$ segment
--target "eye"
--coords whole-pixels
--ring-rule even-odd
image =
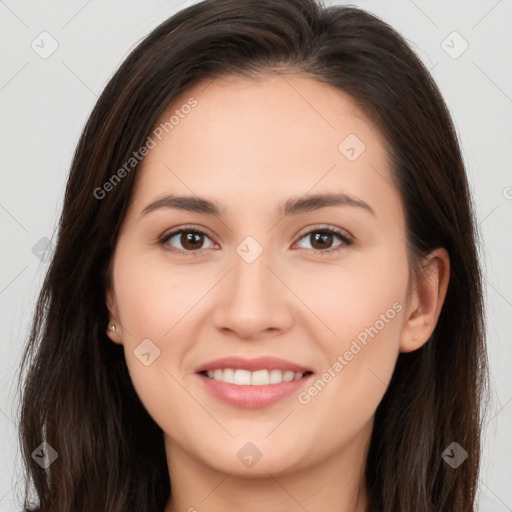
[[[176,230],[164,236],[159,242],[161,245],[171,246],[171,250],[174,250],[180,252],[201,254],[203,249],[214,248],[215,245],[204,231],[194,226],[187,226],[177,230]],[[210,244],[204,248],[205,239],[209,240]],[[176,249],[175,244],[179,244]]]
[[[216,246],[207,234],[201,229],[195,226],[186,226],[163,236],[159,241],[160,245],[165,245],[169,250],[178,252],[187,253],[194,256],[202,255],[204,249],[215,248]],[[323,254],[335,252],[342,247],[351,245],[353,241],[346,232],[332,227],[326,228],[321,227],[311,230],[300,238],[299,244],[302,248],[311,249],[313,252]],[[305,247],[300,245],[301,240],[309,240],[310,247]],[[336,239],[340,240],[338,244],[333,245]],[[210,242],[205,248],[205,240]]]
[[[348,234],[343,231],[330,227],[332,228],[317,228],[306,233],[300,240],[308,240],[311,247],[306,247],[302,246],[302,248],[311,248],[314,252],[323,254],[335,252],[344,246],[348,246],[352,244],[352,241]],[[336,238],[341,242],[336,245],[332,245]]]

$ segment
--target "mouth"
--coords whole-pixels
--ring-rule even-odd
[[[247,408],[260,408],[265,407],[298,393],[312,377],[314,373],[308,368],[281,359],[270,357],[262,357],[255,359],[245,359],[237,357],[230,357],[213,361],[197,369],[197,374],[210,394],[223,402],[236,407]]]
[[[255,371],[251,371],[243,369],[225,368],[226,369],[218,368],[219,369],[205,371],[200,373],[210,379],[228,384],[233,384],[239,386],[266,386],[286,382],[297,381],[308,375],[313,373],[309,371],[303,372],[296,372],[288,370],[272,369],[263,369]]]

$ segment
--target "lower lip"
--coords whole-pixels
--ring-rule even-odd
[[[237,407],[246,408],[261,408],[272,404],[299,392],[299,391],[312,376],[314,374],[309,374],[298,380],[260,386],[256,385],[236,385],[223,382],[212,379],[202,374],[198,375],[212,394],[227,403]]]

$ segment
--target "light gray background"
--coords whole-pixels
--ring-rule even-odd
[[[74,148],[84,124],[106,82],[130,50],[153,28],[180,8],[195,2],[162,1],[98,1],[38,1],[0,0],[0,155],[0,240],[1,250],[0,273],[0,511],[17,512],[21,508],[16,497],[22,486],[16,430],[18,400],[15,393],[14,380],[35,302],[47,265],[33,254],[32,247],[43,237],[52,238],[61,208],[66,177]],[[512,350],[512,171],[512,0],[449,1],[405,0],[351,2],[382,17],[405,36],[432,72],[450,108],[459,134],[476,205],[484,244],[482,254],[484,264],[488,314],[488,339],[493,399],[486,423],[483,467],[480,489],[480,512],[512,512],[512,378],[511,374]],[[45,60],[30,47],[33,42],[50,49],[50,40],[40,41],[45,30],[58,42],[58,49]]]

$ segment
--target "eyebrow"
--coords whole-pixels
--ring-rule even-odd
[[[370,205],[361,199],[342,193],[324,193],[318,194],[310,195],[289,199],[278,208],[278,212],[283,217],[302,213],[332,206],[347,206],[360,208],[376,216],[376,213]],[[217,202],[197,196],[167,195],[152,202],[142,210],[141,215],[145,215],[159,209],[177,209],[191,212],[200,213],[222,217],[222,211]]]

